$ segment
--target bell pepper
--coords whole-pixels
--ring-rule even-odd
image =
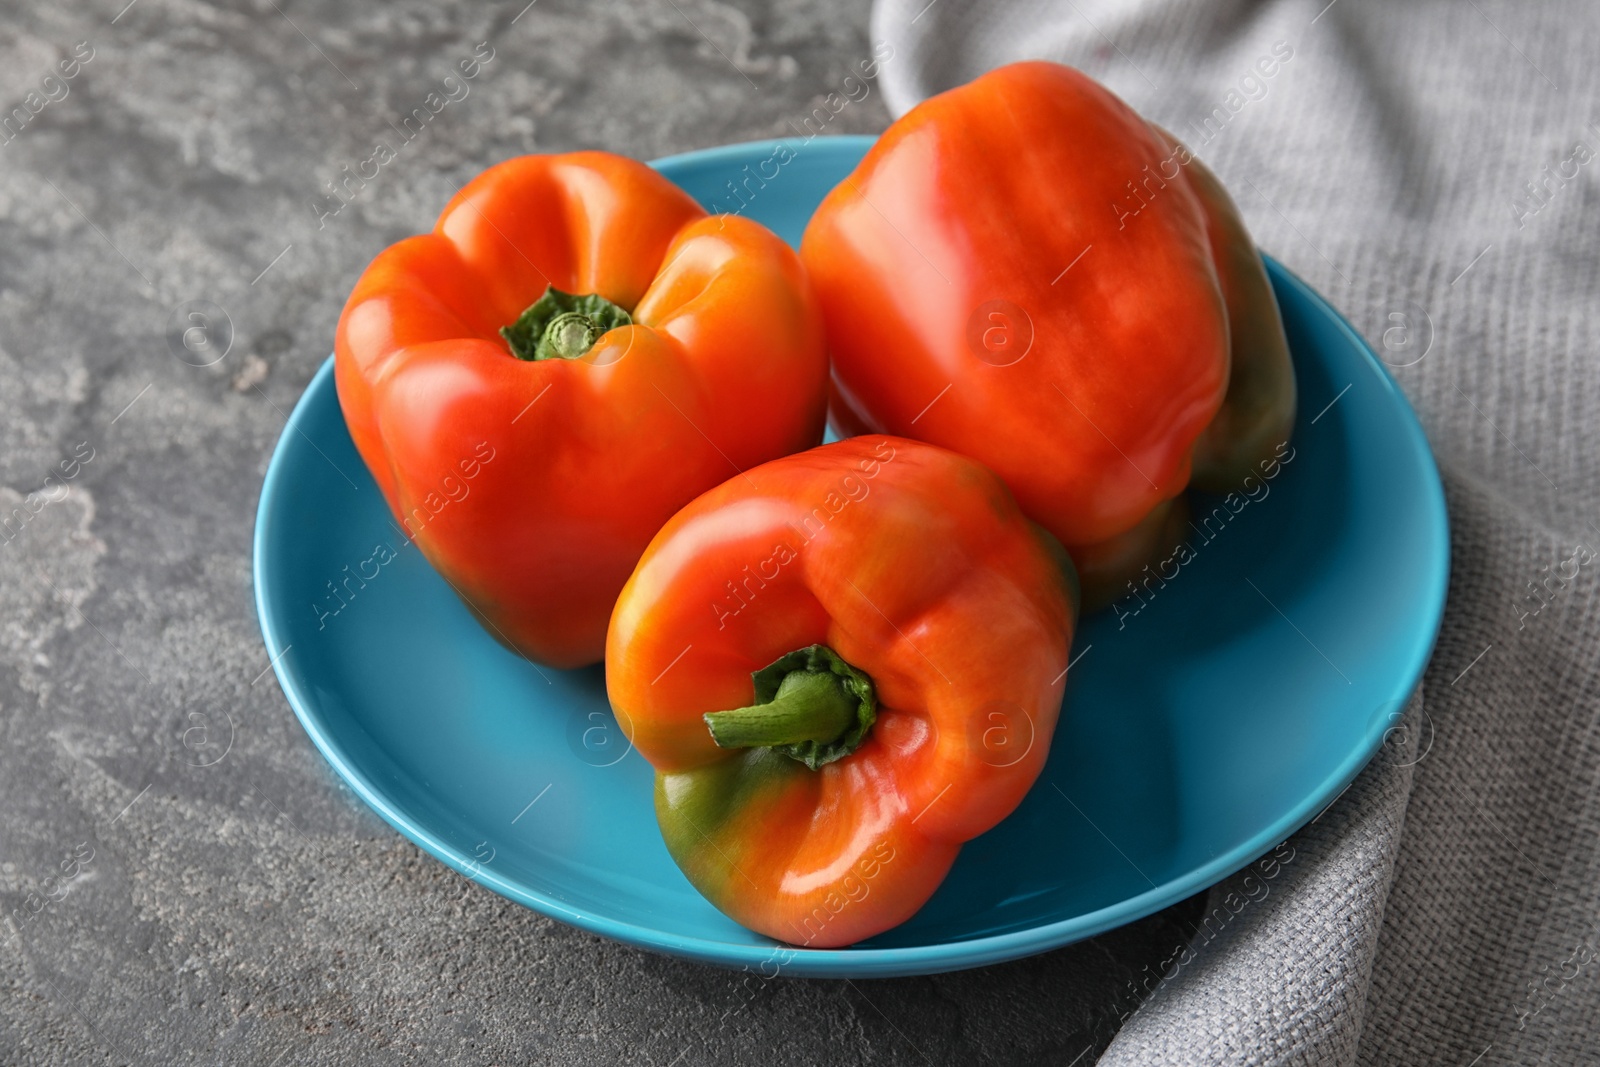
[[[1296,379],[1278,306],[1262,259],[1226,189],[1210,170],[1171,134],[1157,127],[1171,151],[1170,159],[1181,168],[1207,217],[1207,230],[1230,324],[1230,379],[1223,405],[1196,443],[1191,486],[1221,494],[1239,488],[1247,477],[1258,475],[1292,433],[1297,398]]]
[[[895,122],[813,215],[801,248],[823,309],[833,358],[831,417],[840,433],[887,432],[910,436],[972,455],[1004,478],[1027,514],[1060,539],[1078,563],[1086,609],[1108,603],[1144,564],[1180,541],[1186,527],[1181,495],[1194,476],[1212,488],[1231,487],[1286,439],[1294,411],[1294,382],[1283,331],[1261,261],[1224,190],[1188,152],[1091,79],[1057,63],[1026,62],[1005,66],[922,103]]]
[[[738,471],[820,441],[826,405],[826,354],[819,313],[797,256],[776,235],[744,217],[709,217],[689,196],[644,164],[601,152],[519,157],[494,166],[466,185],[447,205],[431,233],[402,240],[379,254],[358,281],[341,316],[336,337],[336,387],[352,439],[405,532],[496,638],[532,659],[564,669],[599,660],[613,603],[651,537],[681,506]]]
[[[620,727],[656,771],[656,815],[668,850],[696,890],[739,924],[783,941],[814,947],[846,946],[905,921],[933,894],[964,842],[991,828],[1016,807],[1042,770],[1059,711],[1076,611],[1072,564],[1053,538],[1024,517],[1002,482],[978,463],[934,446],[886,436],[861,436],[769,462],[699,497],[659,531],[618,600],[606,646],[607,687]]]

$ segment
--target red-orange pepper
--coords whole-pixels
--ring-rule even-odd
[[[624,732],[657,770],[656,809],[667,847],[694,887],[735,921],[780,940],[819,948],[847,945],[899,924],[922,906],[944,878],[962,843],[991,828],[1017,806],[1043,767],[1059,710],[1075,616],[1072,565],[1055,540],[1024,517],[1004,484],[980,464],[940,448],[892,437],[863,435],[757,466],[698,498],[670,521],[652,542],[616,604],[606,652],[608,693]]]
[[[1225,191],[1191,154],[1087,76],[1059,64],[1026,62],[1006,66],[924,102],[896,121],[816,211],[801,249],[822,303],[833,359],[832,419],[841,432],[891,432],[933,442],[978,458],[1006,480],[1026,512],[1062,540],[1079,566],[1086,608],[1107,603],[1154,554],[1175,544],[1184,531],[1181,494],[1190,483],[1231,489],[1288,437],[1294,410],[1294,377],[1281,324],[1261,261]]]
[[[738,470],[819,442],[825,409],[826,359],[819,314],[797,257],[777,236],[747,218],[709,216],[682,191],[644,164],[603,152],[516,158],[486,170],[450,200],[432,233],[405,239],[381,253],[360,277],[342,315],[336,338],[336,378],[340,402],[356,446],[405,530],[495,636],[530,657],[561,668],[598,661],[614,600],[650,538],[677,509]]]

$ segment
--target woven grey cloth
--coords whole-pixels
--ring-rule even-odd
[[[1238,877],[1211,891],[1215,922],[1130,1019],[1101,1061],[1109,1064],[1600,1063],[1600,727],[1600,482],[1595,469],[1600,421],[1600,220],[1596,211],[1600,140],[1600,4],[1515,4],[1499,0],[1274,0],[1040,0],[1017,3],[879,0],[872,34],[895,48],[881,78],[894,113],[1008,60],[1043,57],[1077,65],[1191,144],[1231,188],[1259,243],[1324,292],[1375,345],[1420,413],[1443,471],[1452,520],[1453,570],[1445,624],[1422,691],[1384,751],[1332,809],[1292,839],[1269,895],[1252,900]]]

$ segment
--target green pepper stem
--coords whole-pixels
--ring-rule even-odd
[[[704,718],[714,740],[720,747],[736,748],[793,744],[809,741],[831,742],[840,737],[856,720],[859,700],[846,692],[835,675],[801,670],[788,673],[773,700],[737,709],[706,714]]]
[[[864,742],[877,717],[877,698],[871,678],[825,645],[815,644],[786,654],[751,675],[756,703],[739,709],[709,713],[703,717],[716,744],[729,748],[765,747],[803,763],[813,771],[850,755]]]
[[[552,359],[577,359],[587,354],[607,331],[633,323],[627,310],[596,294],[573,295],[549,286],[537,301],[524,310],[515,322],[499,330],[513,355],[525,361]]]
[[[556,358],[571,359],[579,358],[589,350],[604,331],[593,320],[579,312],[566,312],[556,317],[546,326],[541,339],[541,345],[548,345]]]

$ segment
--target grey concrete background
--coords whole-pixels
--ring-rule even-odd
[[[487,164],[517,153],[601,147],[642,158],[788,132],[869,55],[866,3],[840,0],[584,2],[334,4],[331,0],[95,0],[61,5],[0,4],[0,115],[23,107],[0,143],[0,518],[0,782],[0,1064],[779,1063],[1090,1063],[1135,1001],[1132,984],[1182,939],[1192,904],[1049,956],[980,971],[893,982],[768,981],[646,954],[548,921],[457,876],[390,830],[339,783],[304,735],[274,682],[253,614],[249,548],[260,481],[286,416],[326,354],[345,292],[381,247],[428,226],[452,191]],[[319,220],[312,203],[484,41],[494,52],[479,77],[337,215]],[[175,308],[202,300],[224,309],[233,329],[227,357],[199,368],[173,355]],[[830,132],[877,132],[888,120],[877,92],[843,109]]]

